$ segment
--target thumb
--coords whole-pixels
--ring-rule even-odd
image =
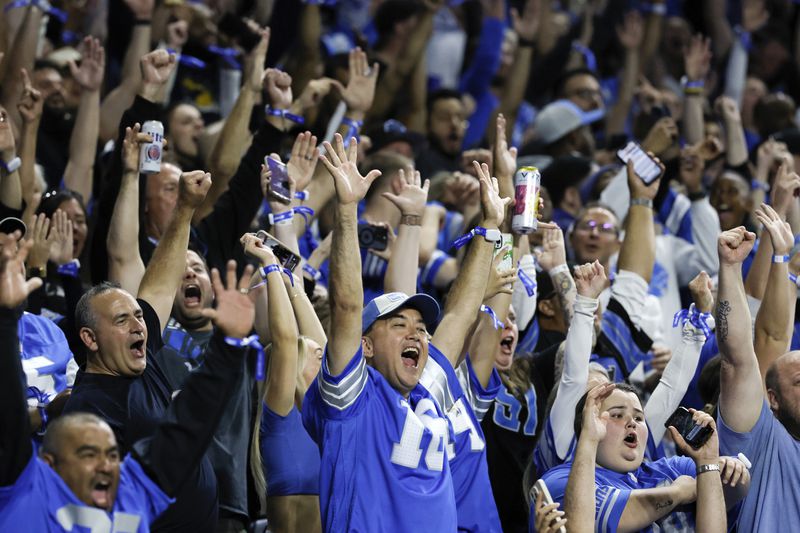
[[[69,61],[68,59],[68,65],[71,73],[74,78],[77,74],[79,69],[78,68],[74,60],[70,59]]]
[[[395,194],[388,192],[383,192],[381,195],[385,198],[390,201],[397,206],[400,199],[400,197],[395,195]]]
[[[212,321],[216,321],[217,317],[217,312],[215,309],[207,308],[201,310],[201,314],[203,317],[211,319]]]
[[[685,451],[689,450],[689,447],[681,435],[674,426],[669,426],[669,430],[673,440],[679,448]]]

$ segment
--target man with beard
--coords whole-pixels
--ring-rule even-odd
[[[44,101],[43,111],[38,131],[36,160],[42,164],[47,182],[49,187],[54,188],[60,183],[69,159],[69,143],[63,141],[70,138],[75,122],[77,106],[68,104],[66,84],[63,71],[59,65],[46,60],[38,60],[34,65],[32,80],[34,88],[39,90]]]
[[[718,249],[720,264],[716,319],[716,333],[722,359],[721,368],[718,425],[721,454],[743,453],[752,460],[752,489],[744,500],[738,522],[738,531],[765,531],[780,530],[787,524],[800,520],[800,506],[795,495],[800,482],[798,459],[800,432],[800,389],[797,385],[800,372],[800,351],[785,352],[790,343],[795,292],[789,277],[788,261],[793,239],[791,227],[772,209],[764,205],[757,215],[773,245],[774,253],[764,300],[756,320],[754,340],[751,325],[751,318],[742,278],[742,263],[750,252],[755,241],[755,234],[740,226],[724,232],[718,238]]]
[[[468,123],[466,110],[459,92],[447,89],[442,89],[431,94],[428,99],[427,130],[429,145],[416,159],[416,166],[423,177],[433,176],[437,171],[454,171],[462,169],[460,157],[462,144]]]

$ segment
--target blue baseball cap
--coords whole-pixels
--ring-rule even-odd
[[[376,297],[365,306],[362,313],[362,333],[367,331],[377,320],[387,317],[400,308],[411,308],[420,312],[428,330],[432,331],[438,322],[440,309],[436,300],[429,296],[421,293],[410,296],[401,292],[392,292]]]

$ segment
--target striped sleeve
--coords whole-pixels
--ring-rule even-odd
[[[631,493],[631,490],[624,490],[605,485],[599,485],[596,487],[595,498],[596,509],[595,516],[595,531],[599,533],[612,532],[616,532],[622,515]]]
[[[487,387],[483,387],[475,374],[471,364],[469,356],[467,356],[456,371],[461,386],[478,421],[482,421],[492,403],[496,397],[502,385],[497,369],[493,369]]]
[[[352,413],[361,402],[358,401],[365,389],[369,380],[369,376],[365,360],[362,353],[361,348],[359,349],[342,372],[337,376],[331,375],[328,370],[327,359],[327,348],[325,353],[317,384],[320,400],[325,404],[327,413],[333,413],[340,412],[342,417],[347,413]]]

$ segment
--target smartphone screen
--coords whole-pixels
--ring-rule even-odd
[[[284,245],[274,237],[265,231],[262,230],[257,233],[257,237],[261,239],[262,243],[266,246],[270,248],[278,261],[283,267],[293,271],[296,268],[300,261],[300,257]]]
[[[629,160],[633,160],[634,166],[634,170],[644,183],[649,185],[661,175],[661,169],[657,163],[644,151],[638,143],[630,141],[625,147],[617,152],[617,156],[625,165]]]
[[[685,407],[679,407],[670,417],[665,424],[665,427],[674,426],[689,445],[696,449],[702,447],[712,434],[713,430],[709,427],[705,427],[695,424],[691,413]]]
[[[277,161],[269,157],[265,157],[265,163],[271,172],[269,194],[275,199],[282,203],[287,204],[291,203],[291,192],[289,186],[288,174],[286,165]]]

